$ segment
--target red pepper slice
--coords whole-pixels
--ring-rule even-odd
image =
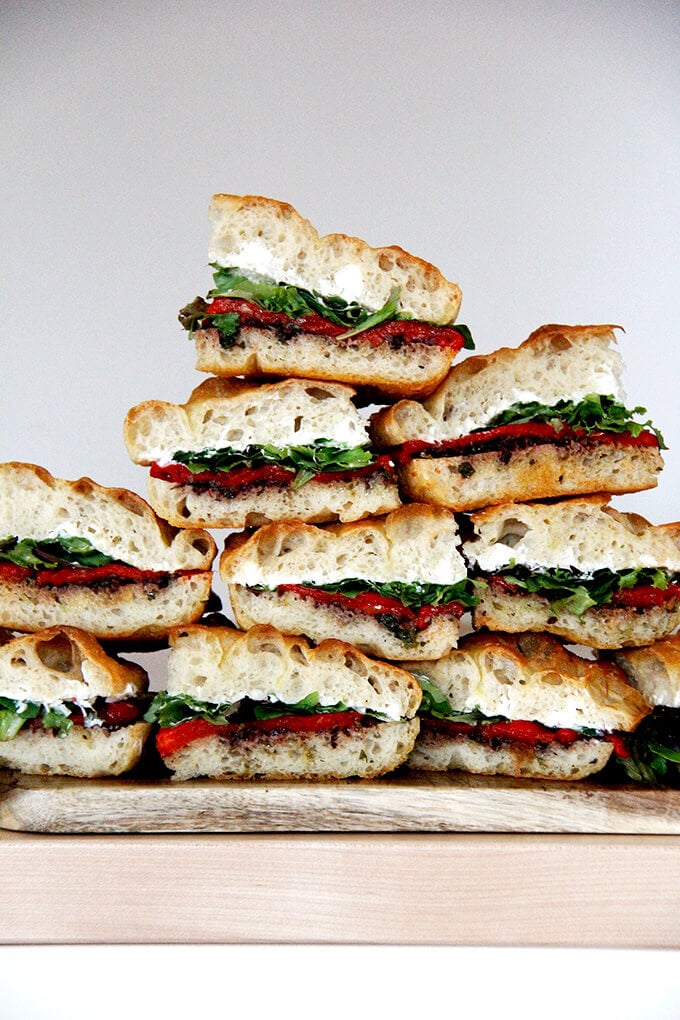
[[[136,582],[157,581],[168,575],[160,571],[143,570],[127,565],[115,563],[96,567],[68,567],[51,570],[40,570],[35,574],[35,579],[38,586],[62,586],[70,584],[88,584],[101,580],[118,579]]]
[[[30,577],[33,573],[31,569],[9,562],[2,562],[0,565],[0,581],[15,582],[21,581]]]
[[[482,742],[488,742],[494,739],[500,739],[527,746],[534,746],[539,743],[557,742],[561,745],[567,747],[584,737],[578,731],[570,728],[550,728],[534,721],[522,720],[509,720],[487,723],[467,724],[434,717],[426,716],[422,720],[424,728],[453,735],[473,736]],[[597,739],[605,740],[612,744],[615,753],[622,758],[629,757],[630,753],[626,745],[625,736],[614,732],[599,733]]]
[[[663,606],[672,601],[680,600],[680,583],[671,582],[665,590],[651,585],[641,585],[628,589],[620,589],[612,598],[611,605],[618,606],[647,608]]]
[[[226,297],[217,297],[208,306],[205,313],[206,317],[229,313],[239,314],[242,326],[286,326],[305,333],[334,337],[340,336],[348,331],[350,327],[339,325],[314,312],[293,319],[284,313],[272,312],[246,300]],[[457,351],[463,347],[464,339],[454,326],[444,326],[413,320],[392,320],[359,332],[358,338],[376,345],[396,339],[405,343],[421,343],[432,344]],[[211,328],[208,322],[205,328]]]
[[[263,733],[278,730],[297,732],[318,732],[361,725],[362,715],[354,710],[343,712],[331,712],[306,715],[284,715],[269,719],[255,720],[247,723],[233,724],[217,724],[201,718],[192,719],[172,727],[160,728],[156,736],[156,747],[163,758],[197,740],[216,735],[232,734],[247,730],[255,730]]]
[[[355,596],[349,596],[343,593],[331,592],[302,585],[290,584],[281,584],[276,591],[283,592],[290,591],[304,598],[309,598],[321,604],[330,604],[353,611],[358,611],[374,617],[387,614],[394,616],[412,626],[417,630],[424,630],[432,621],[433,617],[440,615],[450,615],[460,618],[465,610],[460,604],[455,602],[440,606],[424,606],[416,612],[403,604],[397,599],[372,592],[362,592]]]
[[[459,438],[430,443],[418,440],[409,441],[401,445],[393,454],[396,462],[402,466],[414,457],[423,454],[435,457],[455,456],[463,454],[473,446],[477,447],[520,438],[544,439],[549,442],[555,440],[572,440],[583,443],[594,443],[618,446],[647,447],[659,447],[658,439],[652,431],[644,430],[635,436],[628,432],[618,433],[603,431],[586,432],[586,430],[565,425],[556,428],[548,423],[528,422],[510,424],[482,430]]]
[[[241,468],[230,471],[207,471],[192,473],[185,465],[176,463],[161,465],[154,463],[150,469],[150,476],[176,484],[188,484],[210,485],[227,490],[237,490],[253,484],[290,484],[296,476],[296,471],[277,465],[267,465],[255,468]],[[323,472],[314,475],[313,480],[322,483],[345,481],[369,476],[379,471],[384,471],[391,477],[394,473],[394,463],[389,455],[381,455],[371,464],[364,467],[345,471]]]

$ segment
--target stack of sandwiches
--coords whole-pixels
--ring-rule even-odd
[[[652,488],[663,466],[663,438],[640,406],[627,406],[614,326],[543,326],[517,347],[454,359],[473,344],[468,328],[456,323],[462,292],[433,266],[395,246],[376,248],[347,235],[321,235],[289,205],[254,196],[216,195],[210,205],[212,290],[183,307],[178,318],[196,347],[196,369],[209,375],[181,405],[154,398],[130,409],[123,427],[130,459],[148,470],[148,503],[131,493],[57,480],[28,464],[1,467],[31,498],[6,498],[0,577],[13,609],[0,622],[28,645],[9,655],[52,671],[40,680],[13,679],[0,688],[0,739],[17,750],[0,763],[23,768],[18,737],[34,746],[37,733],[105,734],[113,717],[155,732],[155,750],[174,780],[246,778],[311,779],[375,778],[400,767],[577,781],[613,767],[642,782],[671,782],[680,758],[677,630],[680,623],[680,524],[657,525],[611,506],[611,496]],[[117,654],[130,639],[167,642],[167,684],[152,697]],[[90,686],[85,647],[68,628],[79,628],[111,659],[116,681]],[[218,562],[230,619],[209,617],[216,543],[209,529],[229,530]],[[55,655],[40,650],[64,647],[70,641],[63,688],[54,679]],[[45,755],[44,771],[67,771],[58,756]]]

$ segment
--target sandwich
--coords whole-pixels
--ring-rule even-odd
[[[315,647],[304,638],[287,636],[268,626],[256,627],[247,632],[196,625],[176,629],[171,638],[167,690],[157,694],[146,717],[159,725],[155,743],[174,780],[187,780],[201,776],[214,778],[329,779],[376,777],[403,764],[413,746],[419,725],[416,715],[421,696],[419,686],[411,674],[394,666],[372,660],[341,640],[328,640]]]
[[[629,779],[655,786],[680,786],[680,632],[645,647],[620,649],[612,653],[613,661],[625,671],[628,680],[643,696],[652,709],[628,741],[629,754],[620,762]]]
[[[460,348],[474,346],[468,328],[453,326],[461,304],[461,291],[433,266],[395,246],[375,248],[356,238],[338,234],[323,236],[288,204],[256,196],[214,195],[210,207],[211,234],[209,255],[215,282],[206,299],[198,297],[179,312],[179,320],[196,343],[196,369],[220,376],[316,378],[368,387],[386,396],[418,396],[430,393],[445,376]]]
[[[416,675],[422,687],[421,728],[408,766],[431,771],[461,770],[477,774],[492,774],[560,780],[578,780],[600,771],[613,754],[627,755],[625,738],[651,711],[642,696],[626,682],[625,674],[617,665],[587,660],[564,648],[559,640],[546,634],[476,634],[464,636],[458,647],[439,660],[400,663]]]
[[[216,552],[215,542],[205,530],[176,530],[157,517],[147,502],[127,489],[104,487],[85,477],[73,482],[55,478],[43,467],[13,462],[0,464],[0,626],[25,633],[56,625],[77,626],[104,640],[153,640],[163,638],[172,626],[199,620],[211,596],[212,565]]]
[[[243,528],[278,520],[298,519],[308,521],[353,520],[390,511],[401,504],[396,474],[391,458],[375,454],[370,447],[366,420],[353,402],[354,389],[340,384],[293,379],[262,385],[242,380],[210,378],[195,389],[186,404],[178,405],[152,400],[133,407],[125,419],[124,438],[132,461],[150,467],[148,497],[156,512],[176,527]]]
[[[142,718],[147,707],[147,675],[143,667],[107,655],[98,641],[86,632],[74,627],[56,626],[35,633],[14,636],[4,632],[0,652],[0,766],[31,774],[87,777],[119,775],[138,764],[152,726]]]
[[[621,382],[622,360],[615,348],[615,327],[608,325],[584,326],[547,325],[538,329],[518,348],[503,348],[488,355],[473,356],[455,365],[437,390],[424,401],[402,400],[376,413],[371,422],[371,436],[378,447],[388,449],[396,460],[404,497],[466,511],[504,502],[565,497],[599,492],[626,493],[655,487],[662,464],[663,437],[650,421],[636,421],[646,408],[627,409]]]
[[[317,642],[338,635],[367,654],[386,659],[438,657],[456,645],[460,629],[460,618],[476,601],[459,548],[458,524],[451,512],[425,505],[409,504],[381,518],[319,527],[296,522],[267,524],[253,533],[228,536],[219,563],[220,576],[227,585],[234,619],[242,629],[268,622],[289,634],[303,634]]]
[[[680,522],[655,526],[639,515],[621,512],[608,505],[608,497],[600,495],[546,503],[506,504],[473,513],[470,518],[474,534],[462,547],[477,582],[478,603],[473,610],[474,627],[507,632],[547,631],[570,642],[602,650],[646,645],[671,634],[680,624]]]

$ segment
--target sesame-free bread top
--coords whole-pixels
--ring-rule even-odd
[[[223,267],[236,267],[268,277],[276,281],[314,290],[325,296],[336,296],[359,303],[372,310],[382,308],[394,287],[399,288],[398,310],[416,319],[439,324],[453,323],[459,310],[462,294],[459,286],[446,280],[436,267],[396,246],[372,248],[363,240],[341,234],[320,235],[315,227],[289,204],[258,196],[241,196],[218,194],[212,197],[209,210],[211,229],[209,260]]]
[[[140,665],[107,655],[98,641],[89,633],[79,628],[67,626],[56,626],[30,634],[11,636],[0,647],[0,696],[21,701],[41,702],[49,705],[59,701],[92,702],[99,697],[117,701],[142,695],[147,690],[147,673]]]
[[[191,626],[176,629],[171,635],[167,688],[170,694],[184,693],[211,703],[235,703],[246,697],[258,701],[276,701],[291,705],[315,693],[320,706],[345,705],[351,710],[379,712],[393,720],[414,717],[421,698],[420,687],[410,673],[395,666],[371,659],[346,642],[330,639],[315,646],[303,636],[289,636],[268,625],[256,626],[245,632],[225,627]]]
[[[306,582],[319,585],[334,583],[347,578],[360,578],[381,583],[391,581],[454,584],[468,576],[459,548],[458,528],[454,515],[447,510],[420,504],[407,504],[382,517],[343,524],[316,526],[293,522],[279,522],[264,526],[249,536],[237,535],[228,537],[220,561],[220,573],[226,583],[251,586]]]
[[[241,450],[252,444],[280,446],[309,444],[322,437],[353,446],[366,443],[368,439],[366,423],[352,401],[356,391],[351,387],[337,383],[295,379],[266,384],[210,377],[194,389],[186,403],[180,405],[152,399],[133,407],[125,417],[124,437],[131,459],[136,463],[148,465],[156,461],[168,463],[177,450],[197,451],[230,447]]]
[[[534,568],[563,568],[588,572],[603,568],[616,571],[638,568],[661,568],[673,573],[680,571],[680,522],[654,525],[638,514],[621,512],[609,505],[606,494],[545,503],[508,503],[487,508],[470,515],[475,537],[462,546],[465,556],[483,572],[492,573],[513,564]]]
[[[41,466],[16,462],[0,463],[0,537],[12,536],[42,540],[65,536],[86,538],[99,551],[136,568],[171,573],[180,570],[210,570],[216,551],[215,542],[207,532],[193,529],[177,530],[158,517],[146,501],[128,489],[105,487],[85,477],[75,481],[57,479]]]
[[[503,347],[489,354],[468,357],[453,366],[444,380],[430,396],[422,402],[403,400],[373,415],[371,426],[375,440],[384,445],[396,445],[413,440],[432,442],[465,436],[474,430],[485,427],[496,415],[516,402],[536,401],[551,406],[561,400],[580,400],[590,393],[613,396],[622,401],[625,397],[621,381],[623,367],[621,357],[613,346],[616,342],[614,330],[621,327],[610,325],[573,326],[549,324],[539,327],[517,348]]]
[[[502,716],[509,719],[534,721],[553,728],[589,728],[606,731],[632,731],[651,710],[642,695],[629,684],[622,669],[612,663],[587,660],[566,649],[558,639],[547,634],[519,634],[475,633],[462,638],[458,647],[439,660],[400,663],[416,674],[420,673],[432,680],[458,712],[478,710],[486,716]]]
[[[644,647],[619,649],[613,653],[613,659],[625,672],[629,680],[641,693],[650,705],[680,708],[680,631],[666,638]]]

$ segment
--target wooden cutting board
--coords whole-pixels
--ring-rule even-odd
[[[196,780],[178,784],[167,778],[128,777],[108,780],[85,780],[57,777],[34,777],[0,771],[0,828],[36,833],[365,832],[432,832],[680,834],[680,790],[657,790],[631,785],[605,785],[582,781],[571,783],[404,771],[372,781],[352,780],[319,783],[297,782]]]

